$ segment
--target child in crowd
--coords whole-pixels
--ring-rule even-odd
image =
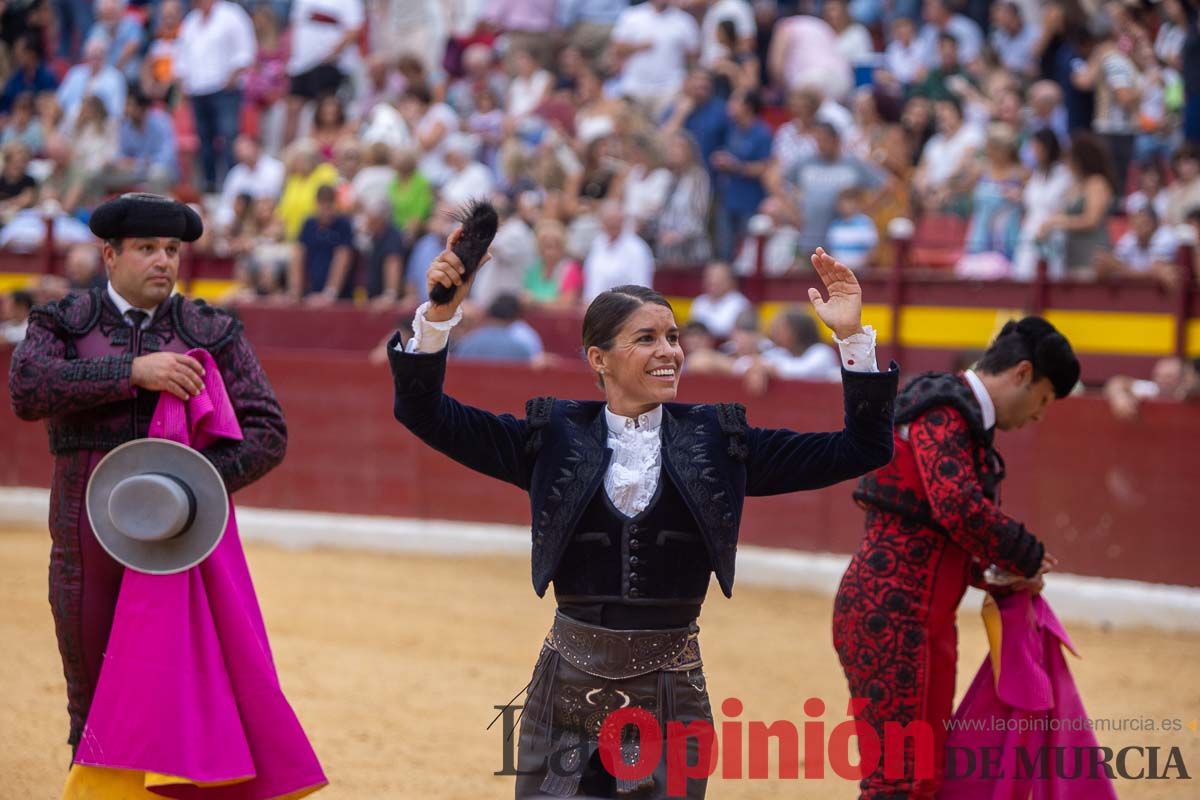
[[[879,241],[878,231],[873,220],[862,211],[862,199],[860,190],[856,188],[848,188],[840,193],[837,202],[837,215],[830,225],[827,235],[828,251],[834,258],[846,264],[851,270],[858,272],[872,265],[874,253]]]

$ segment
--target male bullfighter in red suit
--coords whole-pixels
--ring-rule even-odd
[[[91,230],[104,241],[103,254],[109,277],[108,286],[68,297],[31,312],[26,340],[15,350],[8,379],[13,408],[25,420],[47,419],[50,448],[55,457],[50,503],[50,599],[67,685],[71,746],[77,748],[94,692],[111,626],[124,569],[103,550],[90,527],[83,503],[91,471],[106,452],[132,439],[145,437],[160,393],[166,390],[185,400],[202,389],[201,364],[184,353],[193,348],[207,349],[216,360],[243,433],[243,441],[226,440],[204,451],[232,492],[260,478],[281,462],[286,446],[286,428],[280,407],[259,363],[241,333],[241,324],[225,312],[172,293],[178,274],[181,242],[197,240],[203,230],[199,216],[184,204],[156,195],[130,194],[101,205],[90,218]]]
[[[1068,341],[1044,319],[1031,317],[1007,324],[974,369],[960,374],[929,373],[916,377],[896,399],[894,456],[890,464],[864,477],[853,496],[866,511],[866,536],[844,575],[836,597],[833,624],[834,643],[853,697],[868,701],[856,715],[884,740],[884,724],[926,721],[932,728],[935,766],[933,778],[915,779],[913,746],[906,748],[904,777],[886,776],[882,765],[861,782],[861,800],[934,798],[944,773],[945,721],[951,718],[957,654],[956,610],[968,585],[989,588],[983,574],[990,565],[1019,577],[1010,589],[1039,589],[1042,574],[1055,563],[1036,536],[997,507],[1004,465],[993,445],[994,429],[1012,430],[1040,420],[1052,399],[1065,397],[1078,381],[1080,367]]]

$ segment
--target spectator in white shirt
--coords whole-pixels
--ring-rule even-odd
[[[634,137],[629,144],[629,162],[616,181],[620,188],[619,194],[622,199],[625,214],[632,220],[636,230],[642,232],[661,215],[674,181],[672,173],[661,165],[659,154],[652,142],[642,137]]]
[[[1124,207],[1126,215],[1132,215],[1146,205],[1150,205],[1161,220],[1166,218],[1168,211],[1168,193],[1164,187],[1165,179],[1163,168],[1159,162],[1151,160],[1140,163],[1138,167],[1137,188],[1125,198]]]
[[[491,30],[501,32],[507,44],[507,67],[511,68],[512,57],[519,51],[529,51],[540,64],[550,64],[558,42],[557,32],[554,28],[556,21],[556,0],[472,0],[472,2],[459,2],[451,5],[461,7],[478,3],[480,10],[477,20]],[[464,35],[472,31],[473,25],[462,29]],[[448,4],[443,2],[441,7],[446,8]]]
[[[205,190],[213,193],[233,164],[233,145],[239,129],[241,102],[240,78],[254,62],[258,50],[251,18],[240,6],[227,0],[195,0],[194,6],[182,22],[175,55],[176,73],[180,76],[183,92],[191,101],[203,169]]]
[[[127,14],[128,8],[128,0],[96,0],[95,7],[96,19],[85,40],[98,36],[112,44],[107,58],[108,64],[116,68],[129,83],[136,83],[140,69],[145,32],[142,21],[135,16]]]
[[[736,276],[729,264],[722,262],[713,262],[706,267],[703,279],[704,292],[693,301],[690,313],[690,320],[702,322],[706,329],[718,338],[725,338],[730,335],[740,313],[751,306],[749,300],[737,290]]]
[[[768,73],[772,80],[788,90],[808,86],[820,87],[825,96],[837,99],[847,96],[854,86],[853,67],[838,51],[837,33],[822,19],[806,14],[799,14],[778,21],[773,30],[767,56]]]
[[[978,127],[964,123],[961,105],[952,99],[938,101],[934,107],[938,131],[926,144],[913,180],[914,187],[925,208],[940,211],[970,191],[970,170],[984,143],[984,136]]]
[[[838,355],[830,345],[821,342],[818,326],[812,315],[802,308],[791,307],[780,312],[772,321],[768,334],[775,346],[758,357],[742,358],[735,362],[733,370],[735,374],[745,374],[747,387],[753,394],[762,394],[771,378],[790,380],[839,381],[842,365]]]
[[[1181,70],[1183,65],[1182,57],[1189,30],[1193,26],[1188,20],[1184,2],[1180,0],[1167,0],[1160,6],[1163,17],[1153,44],[1154,53],[1164,65],[1176,70]]]
[[[1024,134],[1021,138],[1025,141],[1021,151],[1022,162],[1031,170],[1037,166],[1031,144],[1033,135],[1039,130],[1045,128],[1052,130],[1058,138],[1060,146],[1064,147],[1069,144],[1069,130],[1066,109],[1063,104],[1063,90],[1057,83],[1051,80],[1040,80],[1030,86],[1027,93],[1027,105],[1022,109]]]
[[[1027,75],[1034,64],[1034,47],[1038,38],[1038,29],[1023,20],[1019,6],[1010,0],[993,4],[991,14],[992,29],[989,36],[990,44],[1005,68],[1020,76]]]
[[[1130,216],[1130,228],[1117,242],[1112,252],[1101,251],[1097,256],[1096,265],[1098,276],[1149,276],[1157,279],[1166,286],[1173,287],[1179,278],[1176,265],[1180,243],[1178,238],[1169,226],[1160,226],[1159,217],[1151,206],[1145,205]]]
[[[34,305],[33,295],[28,291],[18,290],[0,295],[0,348],[15,346],[25,339],[28,327],[28,317]]]
[[[1067,195],[1074,181],[1069,168],[1062,162],[1062,148],[1057,134],[1049,128],[1043,128],[1034,132],[1029,140],[1034,156],[1034,167],[1031,171],[1022,191],[1023,216],[1016,253],[1013,262],[1013,276],[1022,280],[1032,280],[1036,275],[1039,261],[1045,257],[1050,277],[1057,277],[1061,268],[1061,260],[1053,257],[1046,245],[1038,239],[1043,224],[1049,218],[1062,212]]]
[[[277,202],[281,196],[285,177],[285,169],[283,163],[263,152],[260,140],[251,134],[241,134],[235,142],[234,153],[238,163],[227,174],[214,220],[218,228],[226,227],[234,222],[234,207],[238,196],[247,195],[255,200],[267,198]]]
[[[502,220],[489,251],[492,258],[486,269],[480,271],[472,287],[470,297],[471,302],[480,307],[486,307],[504,293],[520,297],[528,270],[538,259],[537,239],[533,231],[522,216],[502,197],[495,197],[493,202]]]
[[[89,96],[96,96],[102,101],[110,118],[119,119],[123,115],[127,87],[126,82],[119,70],[106,62],[110,47],[107,39],[100,35],[93,37],[86,42],[83,49],[83,61],[68,70],[56,94],[59,105],[63,112],[66,125],[73,125],[85,98]]]
[[[892,23],[891,38],[884,52],[884,67],[886,74],[902,87],[907,87],[915,83],[923,77],[927,69],[924,59],[924,46],[916,39],[916,28],[914,22],[906,17],[899,17]]]
[[[938,49],[938,38],[943,32],[952,35],[958,43],[958,62],[964,66],[969,65],[979,56],[983,43],[983,34],[977,23],[964,15],[953,13],[946,0],[923,0],[923,17],[925,24],[922,28],[918,40],[921,44],[925,66],[931,69],[937,66],[940,60]]]
[[[667,0],[650,0],[645,3],[625,9],[618,18],[612,34],[613,52],[622,65],[619,85],[621,94],[644,104],[656,119],[681,89],[690,62],[697,56],[700,46],[700,29],[693,17]]]
[[[754,39],[757,33],[757,27],[753,9],[747,0],[715,0],[705,12],[701,24],[702,47],[699,64],[710,69],[722,56],[724,49],[718,40],[718,28],[721,21],[730,20],[734,26],[739,45],[752,51],[755,47]]]
[[[400,113],[412,133],[412,137],[421,153],[419,168],[422,175],[435,187],[440,187],[449,176],[444,157],[445,143],[450,133],[460,130],[460,119],[451,107],[441,102],[435,103],[427,87],[410,85],[406,90],[399,107]]]
[[[1152,368],[1151,380],[1137,379],[1129,376],[1119,375],[1112,377],[1104,386],[1104,395],[1113,414],[1119,419],[1130,421],[1137,419],[1141,403],[1146,400],[1165,402],[1188,402],[1200,398],[1200,359],[1188,360],[1176,356],[1158,360]]]
[[[398,173],[393,164],[394,156],[393,149],[384,142],[376,142],[366,146],[365,151],[366,166],[353,177],[351,192],[355,205],[364,209],[369,206],[379,207],[386,203],[390,206],[390,194],[392,185],[396,182]]]
[[[637,285],[652,287],[654,268],[653,255],[647,243],[630,230],[619,202],[610,200],[603,203],[599,213],[601,229],[592,244],[584,263],[585,282],[583,300],[587,304],[602,292],[619,285]]]
[[[359,57],[356,43],[364,26],[364,10],[362,0],[293,0],[289,21],[291,32],[290,54],[286,70],[289,80],[288,102],[285,141],[291,141],[295,135],[301,112],[306,104],[337,92],[350,71],[358,65]]]
[[[439,195],[442,200],[455,206],[462,206],[475,197],[487,196],[491,193],[493,186],[492,174],[488,168],[476,160],[478,145],[477,139],[469,134],[456,132],[446,138],[444,157],[448,172],[448,178],[440,189]]]
[[[531,53],[527,51],[520,51],[513,56],[512,61],[515,73],[508,87],[506,108],[509,118],[514,121],[519,120],[533,113],[542,102],[553,85],[553,78],[548,71],[541,69]]]
[[[874,52],[874,46],[870,34],[864,26],[854,21],[849,14],[845,0],[826,0],[823,12],[823,18],[834,29],[838,36],[838,49],[842,56],[852,64],[865,60]]]
[[[735,270],[739,275],[754,275],[758,273],[760,257],[759,247],[761,242],[761,273],[770,276],[780,276],[795,271],[802,237],[799,229],[794,226],[795,216],[779,197],[769,195],[760,206],[759,213],[749,220],[745,239],[734,262]]]
[[[463,118],[467,118],[476,111],[475,102],[476,94],[483,89],[498,98],[506,97],[508,89],[508,79],[502,72],[494,69],[494,58],[492,48],[482,43],[475,43],[466,47],[462,56],[462,76],[450,82],[446,95],[446,103]]]

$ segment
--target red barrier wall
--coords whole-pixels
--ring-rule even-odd
[[[1200,528],[1192,501],[1200,441],[1200,407],[1148,403],[1138,423],[1126,424],[1113,420],[1101,398],[1083,397],[1056,403],[1044,424],[998,437],[1010,474],[1003,487],[1003,505],[1044,539],[1068,572],[1200,586]],[[244,505],[379,515],[528,523],[527,499],[519,490],[465,470],[422,445],[391,418],[391,381],[386,369],[346,355],[262,349],[260,354],[283,404],[290,428],[289,454],[283,466],[238,496]],[[863,515],[850,501],[850,484],[823,491],[748,500],[741,540],[751,544],[848,553],[858,547]],[[832,385],[795,383],[775,385],[767,398],[748,398],[737,381],[692,376],[684,380],[681,401],[737,401],[747,403],[752,424],[813,430],[840,426],[840,388]],[[462,362],[452,365],[447,386],[459,399],[497,411],[522,412],[525,400],[534,393],[590,399],[599,395],[583,366],[543,371]],[[0,409],[0,485],[47,486],[51,471],[44,427],[16,420],[6,398]],[[0,351],[0,368],[7,375],[9,354]]]

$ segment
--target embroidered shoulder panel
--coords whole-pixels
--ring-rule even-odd
[[[744,463],[749,456],[749,447],[747,443],[747,435],[748,425],[745,406],[738,403],[721,403],[716,406],[719,424],[728,441],[728,453],[730,457],[739,462]]]
[[[540,396],[528,400],[526,404],[526,418],[527,428],[525,450],[527,454],[534,455],[541,449],[543,431],[549,424],[554,405],[556,401],[553,396]]]
[[[191,347],[204,349],[213,352],[219,351],[239,335],[242,329],[242,323],[227,311],[213,307],[199,299],[189,301],[179,297],[175,302],[171,310],[174,326],[182,340]]]
[[[45,316],[53,321],[53,325],[69,336],[76,337],[84,335],[94,327],[100,319],[102,304],[99,289],[92,289],[87,292],[70,294],[59,300],[33,310],[30,317]]]

